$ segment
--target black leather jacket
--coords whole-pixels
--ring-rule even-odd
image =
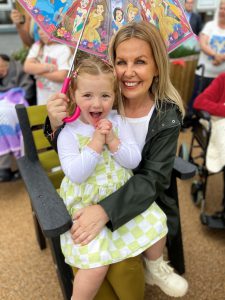
[[[163,103],[159,111],[155,108],[149,124],[148,132],[146,138],[146,142],[143,149],[141,162],[137,168],[133,170],[134,175],[118,190],[103,200],[99,203],[105,210],[110,220],[107,225],[112,231],[116,229],[147,209],[154,201],[163,209],[168,219],[168,226],[172,225],[175,232],[179,221],[179,214],[177,205],[175,200],[168,196],[166,191],[170,185],[170,180],[175,158],[179,133],[181,124],[181,115],[177,106],[170,103]],[[47,118],[45,126],[45,134],[55,149],[58,134],[60,131],[60,128],[51,142],[50,135],[51,131],[49,121]]]

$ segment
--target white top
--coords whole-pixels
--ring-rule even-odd
[[[209,36],[209,41],[210,47],[216,51],[218,53],[225,53],[225,29],[221,29],[217,24],[217,21],[209,21],[211,22],[207,22],[201,32],[202,33],[208,36]],[[221,73],[225,71],[225,62],[224,62],[218,66],[214,66],[212,63],[213,59],[211,56],[207,55],[201,51],[200,54],[199,58],[198,65],[203,64],[205,65],[205,68],[204,77],[215,78]],[[196,69],[196,74],[200,76],[201,76],[201,69],[197,70]]]
[[[69,47],[65,45],[56,43],[48,45],[44,45],[42,49],[42,53],[40,53],[40,42],[35,42],[31,47],[28,54],[27,58],[34,58],[38,59],[42,63],[50,63],[56,65],[58,70],[69,70],[71,61],[70,60],[71,56],[71,52]],[[52,94],[60,91],[62,87],[62,83],[54,82],[47,79],[41,76],[36,76],[37,98],[37,104],[39,105],[46,104],[47,100]]]
[[[131,127],[134,137],[139,147],[140,151],[142,151],[144,146],[146,137],[148,130],[149,122],[153,113],[155,106],[154,104],[151,109],[148,114],[148,115],[145,116],[140,118],[130,118],[126,117],[127,122],[128,122]]]
[[[96,166],[101,159],[103,159],[101,155],[87,146],[80,151],[77,139],[77,135],[79,134],[83,136],[92,137],[94,131],[94,127],[84,123],[79,119],[72,123],[67,123],[60,133],[57,142],[58,151],[59,157],[63,171],[65,174],[71,181],[79,184],[85,181],[94,171]],[[116,162],[117,163],[126,168],[131,169],[137,167],[141,160],[141,152],[133,136],[132,131],[128,122],[114,111],[113,110],[107,118],[112,122],[115,132],[117,132],[121,143],[117,152],[111,154]]]

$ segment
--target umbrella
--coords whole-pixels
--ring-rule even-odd
[[[178,0],[84,0],[18,0],[39,25],[48,35],[50,39],[70,46],[75,47],[74,60],[78,48],[83,51],[102,57],[103,59],[107,59],[107,49],[111,36],[117,32],[121,26],[130,22],[145,20],[152,23],[159,29],[164,40],[167,46],[168,52],[170,52],[179,46],[182,42],[191,37],[193,33],[184,13],[183,9]],[[70,81],[71,74],[73,70],[73,62],[70,70],[62,88],[62,92],[66,92]],[[73,117],[70,121],[75,119]]]

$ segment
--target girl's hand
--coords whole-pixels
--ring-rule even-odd
[[[103,208],[99,205],[92,205],[84,208],[80,210],[75,214],[73,218],[74,222],[71,229],[71,234],[75,244],[79,244],[84,245],[88,244],[91,241],[98,235],[108,221],[109,219]]]
[[[113,130],[112,128],[108,133],[107,135],[106,133],[106,144],[110,147],[111,144],[115,142],[115,140],[119,140],[118,139]]]
[[[120,143],[120,141],[116,135],[115,134],[112,127],[112,123],[108,120],[107,119],[103,119],[99,121],[97,125],[97,129],[98,127],[104,135],[105,133],[105,144],[107,144],[110,151],[114,153],[115,152],[118,150],[118,147]]]
[[[96,129],[100,130],[101,133],[107,135],[105,134],[109,134],[109,133],[112,129],[112,124],[109,120],[105,119],[101,119],[96,125]]]
[[[102,131],[97,128],[96,128],[93,135],[91,140],[88,144],[87,146],[92,149],[98,153],[101,153],[103,149],[103,147],[105,144],[105,134],[101,132]]]
[[[95,126],[96,129],[95,130],[92,139],[88,144],[88,147],[92,148],[95,151],[99,153],[101,153],[103,149],[103,147],[106,143],[106,133],[107,135],[109,131],[112,126],[111,122],[105,119],[101,119]]]
[[[58,70],[57,66],[54,64],[48,63],[47,63],[43,64],[43,65],[45,72],[49,72],[47,73],[51,72],[50,73]]]
[[[102,131],[105,135],[105,142],[108,146],[109,150],[113,153],[117,151],[119,146],[120,142],[119,138],[117,137],[113,130],[112,124],[109,120],[103,119],[99,121],[98,126]]]
[[[49,98],[47,102],[47,109],[49,118],[51,125],[51,127],[53,131],[63,124],[63,119],[68,116],[67,109],[68,104],[69,100],[68,97],[64,94],[60,93],[56,93]]]

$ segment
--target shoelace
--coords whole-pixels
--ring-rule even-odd
[[[168,278],[168,274],[171,274],[173,272],[173,268],[168,265],[168,261],[164,261],[160,262],[160,263],[158,267],[158,270],[157,270],[161,277],[166,279]]]

